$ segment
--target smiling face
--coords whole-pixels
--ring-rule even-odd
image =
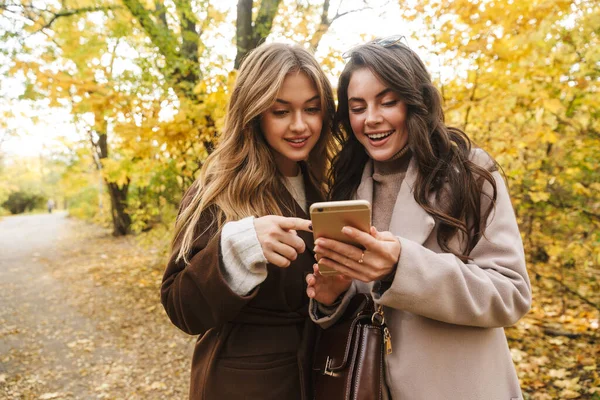
[[[273,152],[278,169],[286,176],[296,176],[298,172],[298,162],[306,159],[320,137],[323,123],[323,116],[319,94],[313,81],[303,72],[293,72],[287,75],[277,95],[275,103],[266,111],[261,114],[261,129],[268,144]]]
[[[408,135],[406,127],[407,108],[405,103],[400,100],[399,96],[395,93],[367,68],[362,68],[352,73],[348,87],[348,102],[350,123],[354,134],[371,158],[377,161],[385,161],[390,159],[400,151],[408,142]]]

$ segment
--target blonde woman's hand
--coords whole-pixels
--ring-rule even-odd
[[[305,243],[297,234],[297,230],[311,231],[310,227],[311,221],[298,218],[285,217],[270,215],[254,219],[254,224],[258,239],[264,255],[268,262],[281,268],[287,268],[297,258],[298,254],[305,251]]]
[[[318,264],[314,264],[313,267],[314,274],[308,274],[306,278],[307,286],[306,292],[309,298],[311,298],[325,305],[330,305],[335,302],[336,299],[350,287],[352,279],[341,274],[324,276],[320,274]]]
[[[364,251],[357,247],[334,240],[325,238],[316,239],[314,251],[320,255],[319,262],[351,278],[366,282],[381,280],[394,272],[401,253],[401,245],[398,239],[390,232],[378,232],[375,227],[371,227],[370,234],[351,227],[343,227],[342,232],[350,238],[364,246]]]

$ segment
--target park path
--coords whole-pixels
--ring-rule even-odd
[[[80,270],[90,269],[83,260],[93,257],[106,260],[112,254],[86,254],[86,244],[94,240],[115,241],[106,232],[66,217],[66,213],[56,213],[5,217],[0,222],[0,399],[88,399],[181,398],[186,389],[186,377],[175,383],[180,387],[167,392],[169,382],[152,376],[161,369],[160,356],[139,342],[147,335],[149,344],[165,340],[152,337],[157,324],[160,329],[156,336],[169,337],[173,334],[167,320],[163,316],[156,325],[154,319],[141,316],[137,322],[130,322],[131,314],[140,313],[132,307],[119,313],[112,309],[123,309],[122,305],[110,303],[121,296],[112,287],[93,281],[89,272],[78,275]],[[184,353],[188,339],[179,336],[179,345]],[[78,239],[82,229],[88,229],[88,239]],[[149,326],[145,333],[143,324],[147,319]],[[94,246],[102,253],[102,244]],[[159,301],[157,296],[149,301]]]
[[[72,224],[64,212],[8,217],[0,221],[0,292],[3,296],[0,311],[0,373],[3,377],[0,381],[18,377],[30,383],[35,392],[5,392],[4,396],[17,398],[33,396],[44,398],[94,398],[82,377],[88,365],[111,362],[113,358],[119,359],[123,356],[116,348],[90,348],[95,331],[95,322],[84,316],[69,304],[69,287],[52,276],[46,262],[59,256],[57,246],[61,238],[69,234]],[[26,389],[30,385],[20,385]]]

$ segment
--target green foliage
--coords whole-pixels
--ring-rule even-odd
[[[40,157],[12,157],[2,160],[4,165],[0,165],[0,203],[2,207],[14,214],[32,210],[36,208],[44,208],[46,199],[53,198],[58,205],[63,198],[57,184],[64,170],[64,162],[59,158],[39,156]]]
[[[97,187],[89,186],[85,187],[80,187],[80,190],[75,194],[68,197],[68,209],[71,216],[87,220],[107,223],[108,221],[102,221],[101,219],[102,212],[108,214],[107,210],[103,210],[103,207],[107,207],[109,203],[104,203],[105,205],[101,206],[102,203],[98,200],[102,197],[102,194]]]
[[[29,192],[21,191],[17,191],[9,194],[8,199],[2,203],[2,207],[8,209],[11,214],[19,214],[39,208],[43,207],[46,200],[44,197],[38,194]]]
[[[178,203],[183,192],[177,179],[179,172],[174,161],[167,162],[163,165],[152,164],[146,161],[138,164],[133,177],[133,182],[139,182],[130,187],[128,211],[132,218],[132,231],[137,232],[145,231],[166,224],[170,227],[171,222],[175,219]]]

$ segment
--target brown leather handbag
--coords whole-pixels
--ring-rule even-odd
[[[372,297],[367,294],[357,294],[351,300],[343,316],[332,326],[327,329],[320,329],[313,361],[314,395],[314,400],[381,400],[386,389],[384,382],[384,346],[387,354],[391,353],[391,344],[389,331],[385,324],[382,306],[375,309]]]

